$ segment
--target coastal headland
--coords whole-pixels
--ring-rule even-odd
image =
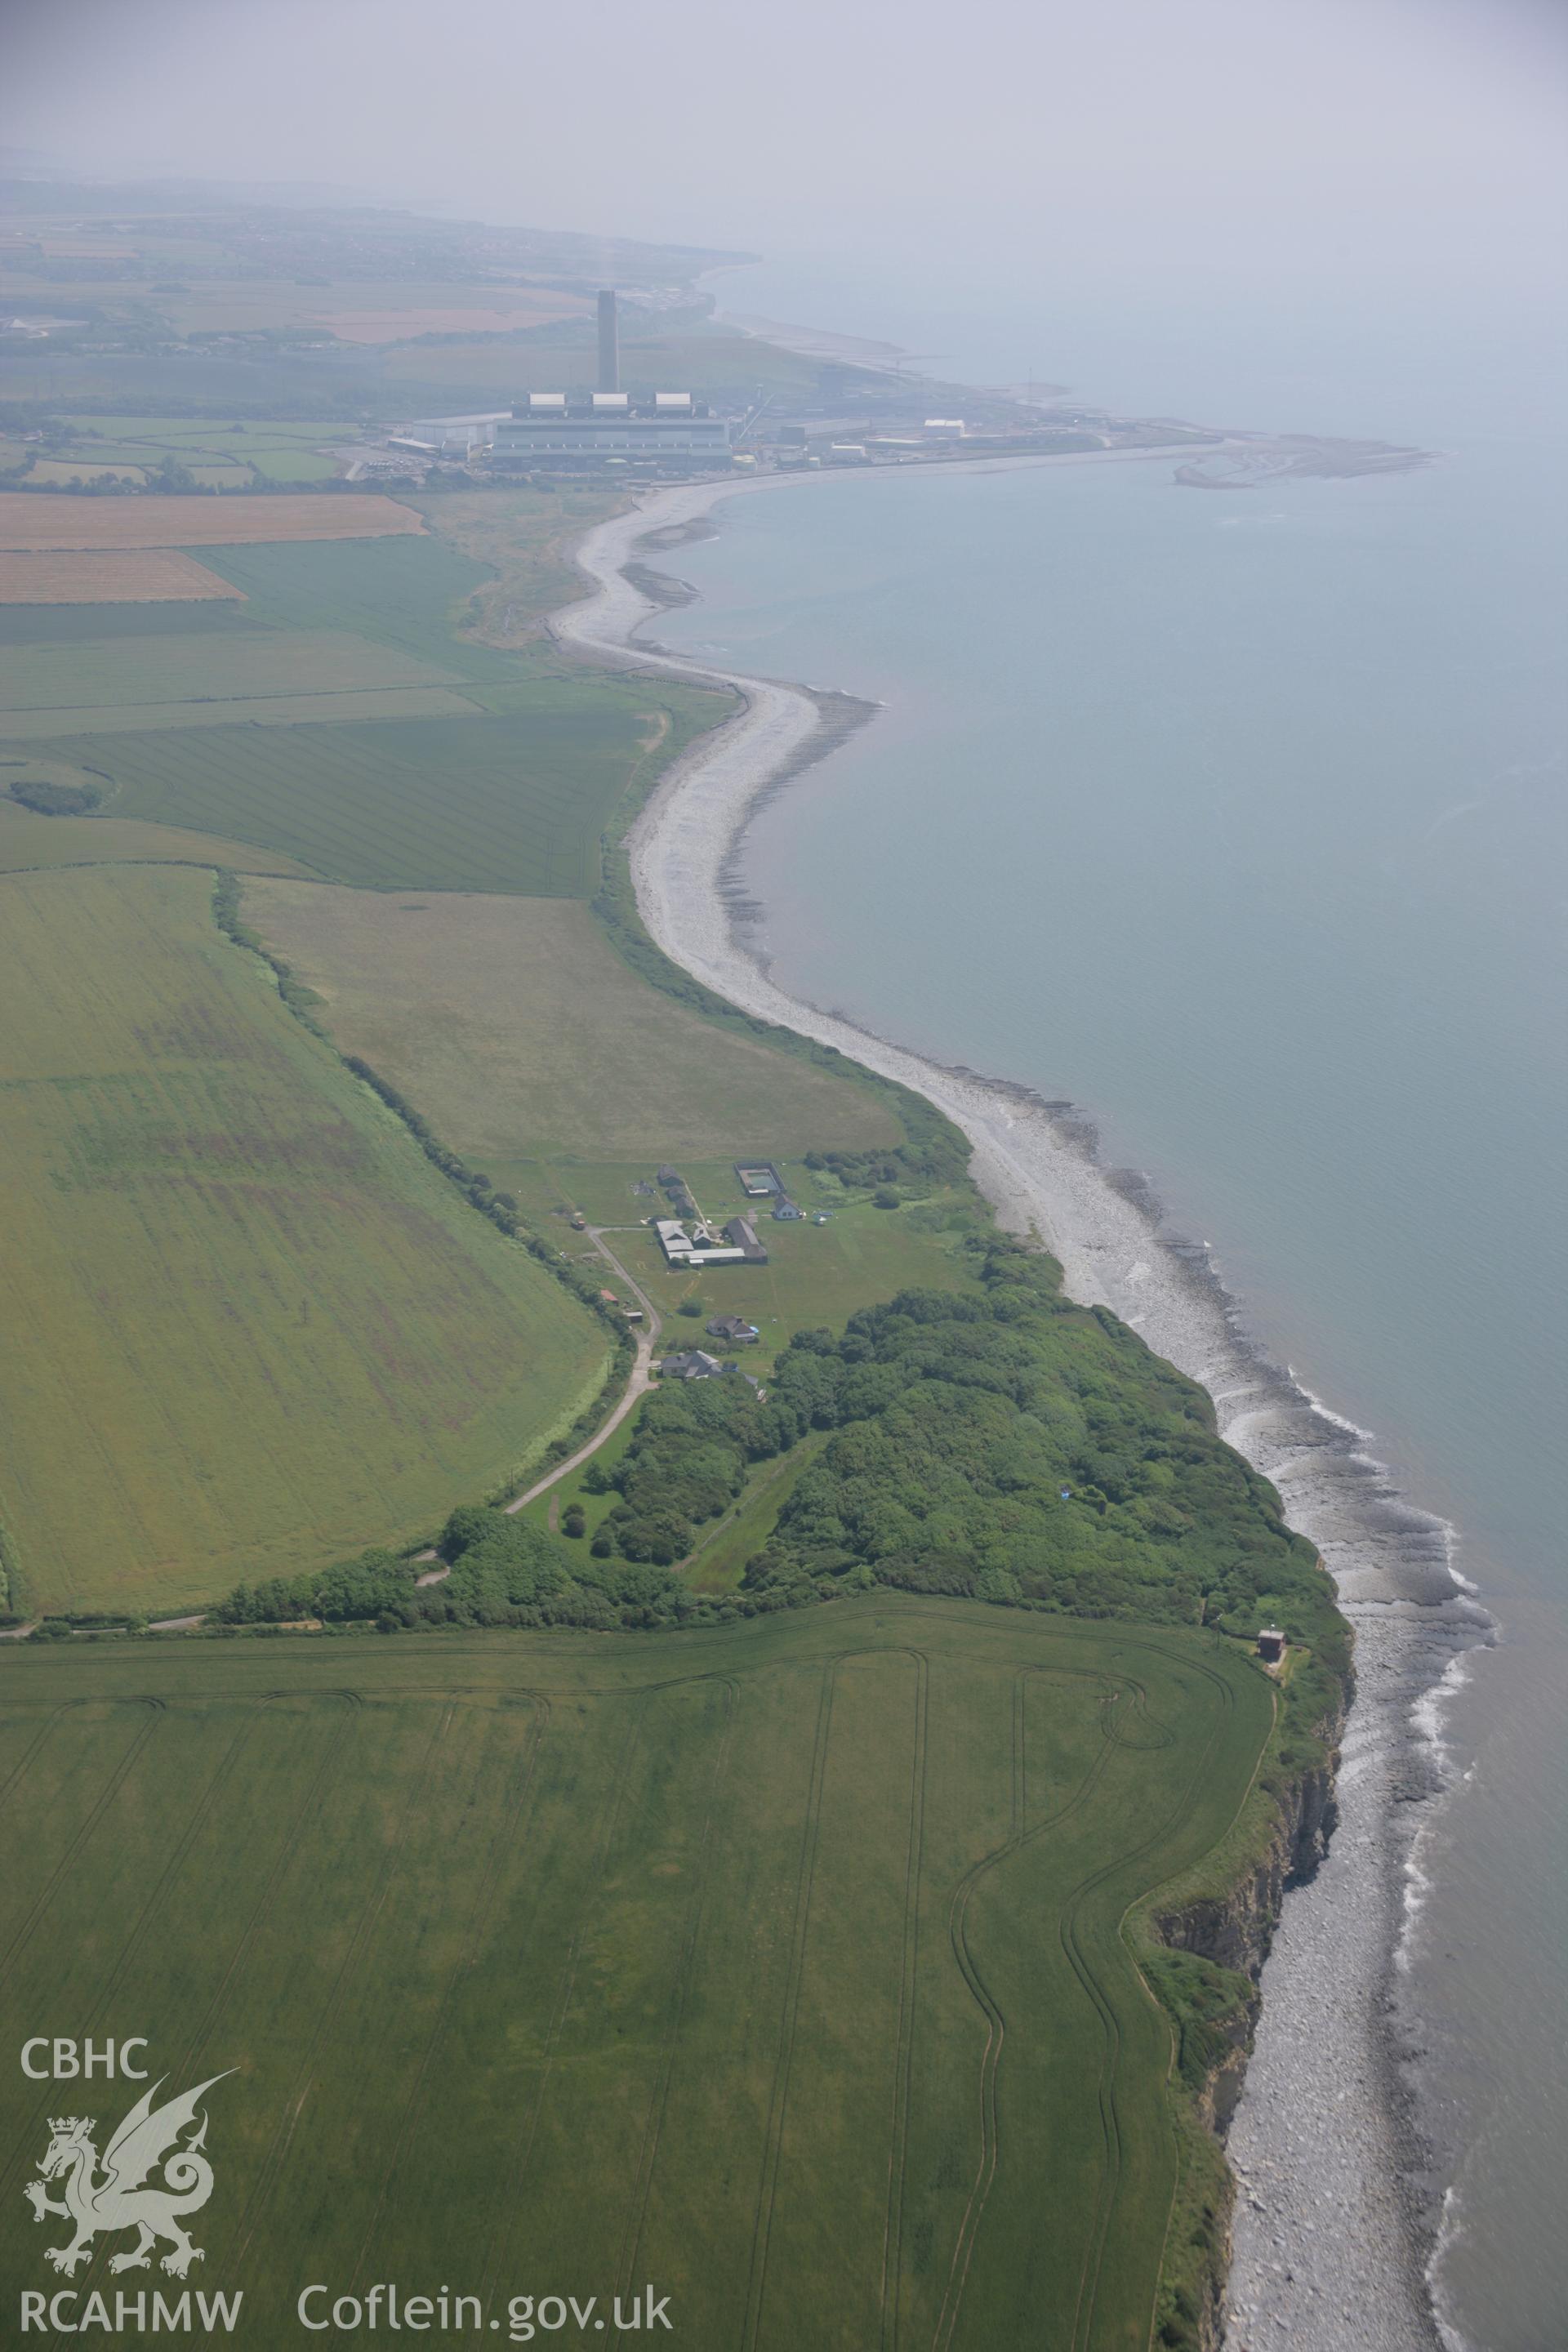
[[[710,988],[753,1015],[797,1031],[926,1097],[962,1129],[974,1148],[971,1171],[1005,1229],[1038,1238],[1060,1261],[1069,1296],[1111,1308],[1155,1349],[1209,1390],[1224,1435],[1281,1491],[1291,1523],[1317,1543],[1357,1635],[1357,1699],[1346,1738],[1336,1832],[1321,1868],[1289,1898],[1266,1978],[1262,2021],[1227,2150],[1240,2184],[1226,2340],[1239,2350],[1288,2341],[1296,2352],[1427,2352],[1438,2341],[1425,2278],[1435,2223],[1420,2181],[1420,2152],[1402,2075],[1394,1991],[1400,1940],[1420,1883],[1418,1840],[1440,1780],[1436,1740],[1419,1730],[1490,1625],[1451,1573],[1446,1528],[1400,1497],[1358,1431],[1331,1413],[1255,1345],[1206,1246],[1172,1233],[1146,1177],[1101,1164],[1093,1124],[1079,1108],[968,1069],[943,1067],[778,988],[754,940],[756,909],[739,877],[738,845],[762,801],[840,740],[812,688],[714,668],[670,652],[647,633],[671,599],[648,575],[684,537],[706,533],[721,501],[789,485],[765,480],[661,490],[584,536],[575,554],[593,593],[552,616],[556,642],[598,660],[653,667],[732,691],[736,714],[667,773],[627,836],[631,872],[641,918],[660,950]],[[1083,455],[1020,461],[1050,465],[1105,461]]]

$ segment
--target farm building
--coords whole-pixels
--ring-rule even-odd
[[[654,1367],[663,1377],[690,1380],[726,1376],[742,1378],[762,1396],[761,1384],[755,1376],[742,1372],[733,1362],[723,1362],[703,1350],[681,1351],[664,1359]]]
[[[728,1222],[723,1230],[725,1240],[732,1245],[739,1248],[749,1262],[763,1264],[767,1263],[767,1251],[761,1243],[754,1225],[748,1218],[737,1217]]]
[[[1287,1644],[1287,1637],[1281,1629],[1269,1627],[1259,1630],[1257,1641],[1257,1655],[1265,1664],[1277,1664],[1282,1661]]]
[[[727,1369],[722,1362],[705,1351],[693,1349],[676,1353],[663,1359],[658,1368],[664,1378],[700,1379],[722,1374]]]
[[[730,1245],[708,1225],[699,1224],[690,1234],[678,1219],[655,1219],[655,1232],[668,1265],[689,1265],[742,1262],[747,1254],[742,1247]]]

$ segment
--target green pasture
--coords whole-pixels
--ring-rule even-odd
[[[596,1393],[609,1361],[602,1330],[542,1266],[471,1210],[377,1101],[284,1009],[263,966],[226,941],[212,924],[210,872],[126,866],[9,876],[0,883],[0,995],[7,1013],[0,1055],[0,1195],[7,1240],[0,1264],[1,1523],[23,1604],[36,1610],[193,1604],[242,1579],[290,1570],[434,1528],[458,1496],[484,1492],[530,1463]]]
[[[374,541],[268,542],[202,551],[199,560],[244,593],[246,620],[288,630],[351,630],[360,638],[434,662],[477,684],[508,685],[522,675],[515,659],[472,641],[458,627],[470,601],[491,581],[491,569],[433,532]]]
[[[810,1149],[852,1150],[900,1142],[902,1133],[887,1100],[847,1066],[841,1076],[762,1039],[722,1027],[647,986],[619,958],[585,905],[511,896],[379,893],[260,882],[246,889],[243,918],[324,1003],[322,1017],[340,1049],[361,1056],[396,1086],[465,1160],[492,1174],[492,1163],[564,1155],[573,1160],[645,1161],[640,1175],[667,1160],[742,1151],[796,1156]],[[630,1193],[606,1205],[624,1223]]]
[[[189,726],[56,739],[60,756],[86,758],[114,780],[116,814],[234,837],[274,850],[329,879],[375,889],[513,890],[533,896],[586,896],[597,886],[600,835],[638,754],[646,720],[630,698],[596,697],[591,688],[566,684],[542,691],[528,722],[488,716],[211,728]]]
[[[0,1656],[0,1864],[9,1893],[5,2037],[142,2034],[171,2094],[233,2068],[205,2101],[216,2190],[194,2226],[204,2290],[242,2291],[252,2340],[293,2340],[295,2298],[308,2283],[476,2294],[502,2341],[510,2296],[668,2294],[675,2340],[702,2347],[1146,2352],[1163,2312],[1161,2265],[1192,2266],[1171,2029],[1135,1964],[1128,1913],[1220,1847],[1243,1811],[1273,1717],[1267,1677],[1212,1635],[1079,1623],[886,1594],[679,1636],[518,1635],[65,1644]],[[1,2195],[17,2214],[65,2094],[12,2071],[0,2132]],[[54,2220],[5,2231],[3,2294],[61,2284],[42,2256],[64,2233]],[[70,2086],[102,2147],[132,2091],[103,2081]],[[108,2273],[109,2239],[72,2284],[113,2290]]]

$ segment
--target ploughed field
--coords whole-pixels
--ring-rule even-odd
[[[146,1608],[206,1600],[244,1566],[287,1571],[375,1540],[415,1538],[441,1520],[456,1495],[488,1491],[589,1402],[609,1365],[603,1332],[543,1267],[479,1218],[363,1086],[282,1006],[267,970],[225,940],[213,920],[210,872],[122,866],[0,878],[0,995],[7,1013],[0,1055],[0,1196],[8,1244],[0,1263],[0,1317],[14,1343],[0,1352],[0,1529],[29,1611]]]
[[[17,550],[121,549],[206,546],[255,541],[321,541],[417,533],[425,527],[412,509],[379,494],[343,493],[327,498],[281,493],[263,500],[230,502],[158,495],[98,499],[23,491],[0,491],[0,549]]]
[[[510,2296],[668,2294],[676,2338],[711,2352],[797,2347],[1144,2352],[1169,2226],[1187,2227],[1170,2087],[1172,2040],[1123,1932],[1131,1907],[1213,1853],[1244,1809],[1272,1718],[1272,1688],[1234,1646],[1196,1632],[1095,1625],[888,1594],[677,1636],[517,1635],[136,1648],[77,1643],[0,1657],[0,1875],[8,1887],[5,2034],[143,2035],[166,2097],[233,2068],[205,2098],[213,2197],[189,2226],[205,2257],[187,2284],[246,2295],[244,2326],[256,2341],[291,2339],[302,2287],[478,2294],[504,2331]],[[96,2115],[100,2152],[137,2085],[17,2084],[1,2137],[5,2294],[62,2284],[43,2259],[68,2225],[26,2222],[20,2201],[61,2105]],[[104,2240],[75,2287],[171,2286],[157,2270],[110,2281]]]

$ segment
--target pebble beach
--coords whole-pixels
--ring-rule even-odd
[[[1104,1166],[1090,1118],[1000,1077],[940,1066],[776,987],[734,877],[736,847],[759,801],[841,740],[813,694],[792,683],[719,671],[657,646],[659,603],[637,583],[724,499],[810,487],[767,478],[659,490],[586,535],[574,552],[591,593],[552,616],[556,640],[597,660],[661,669],[732,691],[735,714],[666,774],[627,841],[638,905],[647,929],[670,959],[745,1011],[803,1033],[929,1097],[970,1137],[973,1174],[1006,1229],[1034,1235],[1059,1259],[1071,1297],[1108,1306],[1211,1393],[1225,1436],[1279,1488],[1290,1521],[1318,1545],[1356,1633],[1356,1691],[1339,1776],[1339,1824],[1315,1878],[1289,1894],[1263,1979],[1263,2012],[1245,2090],[1227,2138],[1238,2191],[1226,2342],[1237,2352],[1426,2352],[1458,2342],[1440,2329],[1426,2283],[1437,2220],[1412,2100],[1412,2027],[1401,2012],[1399,1950],[1420,1909],[1422,1834],[1446,1783],[1441,1706],[1490,1623],[1449,1568],[1449,1530],[1399,1496],[1360,1430],[1335,1415],[1257,1347],[1209,1248],[1173,1232],[1145,1176]]]

